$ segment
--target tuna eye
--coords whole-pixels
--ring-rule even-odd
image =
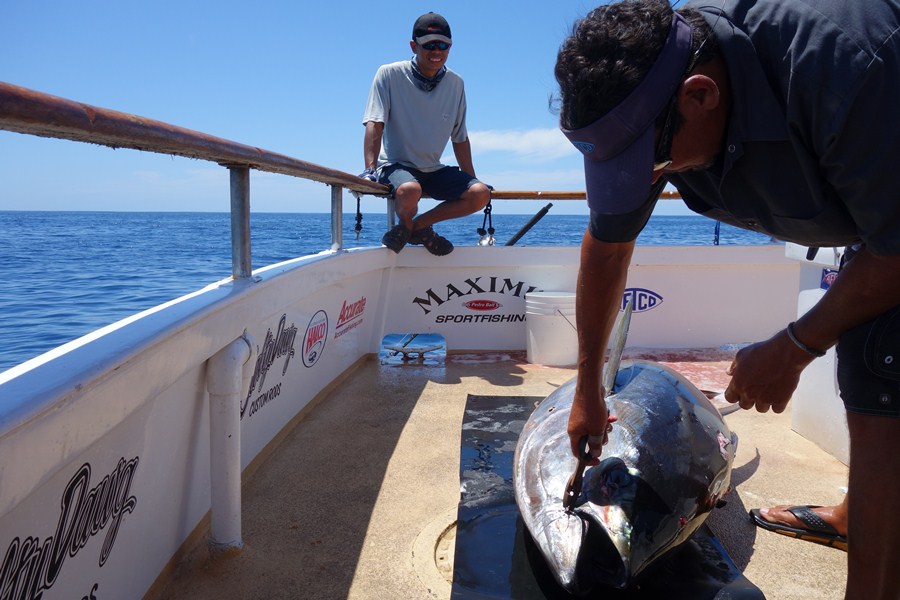
[[[632,475],[623,469],[617,469],[607,473],[606,482],[609,487],[625,487],[631,484]]]

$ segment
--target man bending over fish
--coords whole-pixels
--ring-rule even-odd
[[[577,24],[560,49],[555,73],[560,86],[560,127],[583,154],[590,219],[582,244],[576,308],[579,325],[578,381],[568,427],[574,455],[581,436],[591,435],[591,454],[599,457],[609,417],[599,377],[611,328],[620,305],[634,244],[666,183],[674,184],[690,209],[711,218],[811,247],[859,246],[859,251],[843,267],[832,287],[812,309],[769,339],[739,350],[729,371],[733,377],[725,397],[745,409],[784,411],[805,366],[837,343],[839,385],[847,413],[851,454],[846,522],[855,542],[849,547],[846,598],[872,600],[900,598],[900,366],[900,274],[900,197],[895,174],[900,161],[900,132],[893,116],[900,91],[900,0],[841,2],[834,0],[742,0],[690,1],[676,12],[664,0],[631,0],[597,8]]]

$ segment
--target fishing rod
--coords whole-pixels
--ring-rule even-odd
[[[512,246],[542,218],[546,215],[549,210],[554,204],[549,203],[538,211],[510,240],[506,242],[505,246]]]

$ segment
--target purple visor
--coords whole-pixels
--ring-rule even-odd
[[[635,89],[619,104],[608,113],[585,127],[574,130],[560,128],[576,148],[584,154],[585,181],[588,204],[593,211],[606,214],[624,214],[637,209],[647,198],[652,181],[655,144],[655,121],[671,99],[681,82],[691,54],[692,28],[682,16],[675,13],[667,40],[656,62]]]

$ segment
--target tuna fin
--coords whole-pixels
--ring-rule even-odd
[[[619,320],[606,369],[603,382],[607,396],[613,393],[615,382],[627,338],[632,312],[632,300],[630,297],[623,313]]]

